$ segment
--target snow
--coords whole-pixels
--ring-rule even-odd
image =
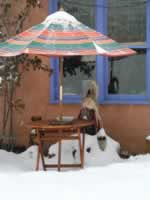
[[[2,77],[0,77],[0,85],[2,82]]]
[[[101,128],[97,134],[97,137],[106,137],[107,134],[106,133],[104,128]]]
[[[67,25],[71,24],[73,26],[80,24],[80,22],[74,17],[68,13],[64,11],[58,11],[50,15],[44,20],[43,24],[47,25],[45,26],[49,25],[48,26],[52,23],[52,24],[54,23],[58,24],[56,23],[61,24],[59,23],[65,24],[69,24]]]
[[[149,134],[146,138],[146,140],[150,141],[150,136]]]
[[[93,42],[94,45],[96,49],[100,54],[104,54],[108,52],[101,47],[96,44],[96,42]]]
[[[100,200],[98,199],[107,200],[134,200],[132,199],[141,200],[149,200],[150,196],[149,186],[150,184],[150,156],[149,154],[132,157],[127,160],[123,160],[119,157],[117,152],[120,145],[106,134],[107,143],[105,151],[101,151],[98,147],[97,136],[86,136],[85,153],[85,169],[66,169],[59,172],[55,169],[51,169],[45,172],[41,170],[37,172],[34,171],[37,148],[36,146],[32,146],[24,152],[20,154],[16,154],[2,150],[0,150],[0,182],[1,194],[0,196],[2,200],[20,200],[34,199],[39,200],[43,199],[62,200]],[[78,149],[78,147],[77,143],[68,142],[64,142],[63,146],[64,146],[62,153],[64,162],[78,162],[78,158],[79,154],[78,150],[75,158],[73,158],[70,149]],[[49,151],[57,154],[57,144],[51,147]],[[56,161],[56,157],[50,159],[46,159],[47,162],[52,162]],[[90,145],[91,151],[89,154],[86,150]]]
[[[118,150],[120,146],[116,141],[112,140],[113,139],[106,135],[105,134],[106,140],[107,142],[105,151],[101,151],[98,142],[97,137],[103,136],[104,132],[104,128],[103,130],[102,128],[96,136],[85,135],[85,153],[84,151],[85,159],[85,165],[89,167],[90,166],[100,166],[112,163],[117,161],[117,162],[121,161],[120,157],[118,155]],[[73,140],[74,141],[64,141],[62,145],[62,159],[65,164],[72,163],[79,163],[79,146],[77,141]],[[52,154],[58,155],[58,144],[56,144],[49,148],[49,153]],[[51,162],[57,162],[57,157],[53,157],[55,158],[51,159]],[[76,151],[75,157],[72,156],[72,152],[73,150],[77,150]],[[88,148],[90,148],[90,152],[87,151]]]

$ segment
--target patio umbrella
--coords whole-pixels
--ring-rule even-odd
[[[54,13],[50,15],[40,24],[36,25],[25,31],[15,36],[0,44],[0,56],[16,56],[22,54],[32,54],[50,56],[56,56],[60,57],[60,93],[59,97],[60,107],[60,111],[62,108],[62,103],[63,89],[62,85],[63,75],[63,56],[101,55],[111,57],[121,57],[135,54],[136,52],[124,46],[109,38],[101,33],[94,30],[83,24],[76,19],[71,15],[66,12],[61,10]]]

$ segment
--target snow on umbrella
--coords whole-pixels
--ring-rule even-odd
[[[22,54],[31,54],[51,56],[57,56],[61,58],[64,56],[91,55],[102,55],[110,57],[121,57],[135,54],[136,52],[124,46],[109,38],[101,33],[94,30],[83,24],[71,15],[64,11],[58,11],[48,16],[41,24],[36,25],[25,31],[15,36],[0,44],[0,56],[16,56]],[[60,105],[62,105],[62,96],[63,92],[62,89],[63,63],[63,59],[61,59],[60,66],[60,98]]]

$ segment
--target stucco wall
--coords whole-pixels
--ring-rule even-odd
[[[144,152],[145,149],[144,144],[144,137],[148,134],[150,134],[150,125],[149,121],[150,111],[150,105],[100,105],[100,111],[102,115],[104,121],[104,125],[109,135],[116,140],[119,141],[124,148],[134,153]],[[17,88],[16,95],[17,97],[21,97],[25,103],[25,111],[21,114],[15,113],[14,120],[15,120],[15,124],[16,144],[23,145],[28,145],[29,133],[29,129],[27,125],[30,121],[31,115],[41,115],[45,119],[52,117],[58,116],[58,105],[50,105],[49,101],[50,97],[50,83],[48,74],[44,72],[40,71],[34,71],[30,70],[30,72],[25,72],[22,78],[21,82],[21,86]],[[42,8],[36,8],[26,22],[25,29],[33,25],[41,22],[47,15],[48,11],[48,7],[47,0],[42,0]],[[66,115],[77,115],[79,111],[80,105],[63,105],[63,113]],[[0,97],[0,121],[2,114],[2,102]],[[43,61],[49,64],[49,58],[42,57]]]
[[[150,125],[149,121],[150,111],[150,105],[100,105],[99,107],[102,117],[104,121],[104,126],[109,135],[116,140],[119,141],[124,148],[127,149],[133,153],[143,152],[145,150],[144,141],[144,137],[148,134],[150,134]],[[50,95],[49,84],[49,76],[44,72],[36,72],[30,71],[32,72],[26,72],[22,81],[20,89],[19,87],[16,95],[22,97],[26,105],[25,109],[23,114],[15,114],[15,119],[16,123],[15,128],[17,136],[17,143],[27,144],[28,140],[29,129],[27,128],[27,124],[28,124],[32,115],[41,115],[45,119],[58,116],[59,110],[58,105],[51,105],[49,102]],[[63,105],[63,113],[66,115],[72,115],[77,116],[81,105]]]

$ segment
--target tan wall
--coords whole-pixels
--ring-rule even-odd
[[[134,153],[144,152],[144,137],[148,134],[150,134],[150,118],[149,120],[150,112],[150,105],[100,105],[100,111],[102,115],[104,121],[104,125],[109,135],[116,140],[120,142],[123,147]],[[15,131],[17,139],[17,143],[23,145],[28,144],[28,140],[29,130],[26,125],[30,122],[31,115],[41,115],[45,119],[57,116],[59,109],[57,105],[50,105],[49,100],[50,96],[49,83],[49,79],[48,75],[44,72],[36,72],[30,71],[32,72],[25,72],[20,88],[18,88],[16,95],[22,98],[26,105],[23,114],[19,114],[15,113]],[[77,116],[80,106],[78,105],[63,105],[63,113],[66,115],[73,115]]]
[[[134,153],[144,152],[144,137],[150,133],[150,105],[100,105],[100,111],[103,117],[105,127],[109,135],[116,140],[120,142],[123,147]],[[22,145],[28,145],[29,129],[27,125],[30,121],[31,115],[41,115],[45,119],[52,117],[58,116],[58,105],[50,105],[49,101],[50,97],[50,91],[49,78],[47,73],[41,71],[33,72],[32,70],[29,72],[25,72],[22,78],[21,85],[16,92],[16,96],[22,98],[26,105],[24,112],[21,114],[15,113],[14,119],[15,121],[15,125],[16,143]],[[32,14],[29,18],[26,23],[26,28],[34,24],[39,23],[44,19],[48,12],[47,6],[47,0],[42,0],[42,8],[40,9],[36,8]],[[63,110],[64,114],[69,115],[77,115],[79,111],[79,105],[64,105]],[[0,98],[0,120],[2,115],[2,103]],[[43,58],[44,62],[49,63],[49,58]]]

